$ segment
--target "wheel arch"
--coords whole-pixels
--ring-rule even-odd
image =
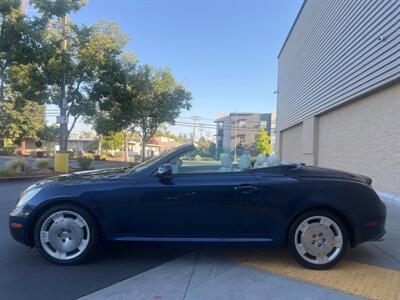
[[[92,217],[96,225],[99,234],[101,237],[104,233],[104,229],[97,215],[86,206],[76,201],[72,198],[62,198],[60,199],[52,200],[48,201],[44,204],[37,208],[31,217],[29,223],[29,229],[26,234],[27,244],[32,247],[35,245],[34,238],[34,233],[36,224],[41,216],[49,209],[55,206],[62,205],[64,204],[73,206],[78,207],[83,210]]]
[[[342,221],[348,235],[350,246],[353,247],[356,245],[356,239],[354,227],[351,221],[345,214],[338,210],[334,208],[327,206],[322,205],[318,205],[316,206],[308,207],[295,214],[295,215],[291,217],[285,230],[285,234],[284,243],[287,244],[290,229],[295,221],[303,214],[314,210],[320,210],[328,212],[333,214],[337,217]]]

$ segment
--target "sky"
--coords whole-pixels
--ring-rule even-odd
[[[205,123],[211,123],[219,112],[257,112],[264,113],[276,110],[276,97],[275,93],[277,80],[277,56],[302,4],[302,0],[93,0],[89,0],[88,5],[71,16],[76,23],[94,24],[103,19],[118,22],[122,31],[130,36],[130,41],[126,48],[134,52],[141,63],[150,64],[157,68],[169,67],[176,79],[192,92],[193,99],[191,111],[181,113],[181,117],[201,116]],[[88,129],[80,122],[74,132]]]

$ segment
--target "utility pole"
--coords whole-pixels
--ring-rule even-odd
[[[67,108],[66,97],[66,82],[65,59],[65,53],[67,49],[66,24],[66,15],[61,17],[62,35],[61,45],[62,59],[62,71],[60,89],[60,99],[59,103],[60,115],[58,120],[60,124],[59,151],[56,156],[55,169],[56,172],[68,172],[69,167],[67,150],[68,146],[68,119],[66,113]]]
[[[200,123],[200,139],[202,139],[203,135],[203,125],[201,121]]]
[[[236,161],[237,157],[237,128],[238,126],[237,121],[238,123],[237,115],[237,111],[235,111],[235,128],[234,145],[234,162]]]
[[[191,117],[193,120],[193,130],[192,143],[196,142],[195,141],[196,129],[197,125],[197,121],[201,120],[201,117],[199,116],[191,116]]]
[[[66,100],[65,89],[66,84],[65,63],[65,53],[67,48],[66,29],[66,18],[65,14],[62,18],[62,39],[61,43],[62,59],[62,67],[61,90],[61,94],[59,106],[60,108],[60,152],[65,153],[67,152],[67,149],[68,121],[66,117]]]

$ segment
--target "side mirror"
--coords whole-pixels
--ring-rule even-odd
[[[157,177],[164,179],[168,179],[172,178],[172,165],[170,164],[162,164],[158,169],[156,173]]]

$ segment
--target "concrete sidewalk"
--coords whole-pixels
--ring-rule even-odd
[[[126,280],[80,299],[90,300],[95,299],[133,299],[137,300],[176,299],[213,299],[217,300],[226,299],[235,299],[239,300],[252,299],[299,299],[299,295],[304,299],[358,299],[355,297],[291,279],[282,276],[278,276],[242,265],[225,255],[220,251],[204,250],[197,253],[193,253]]]
[[[147,299],[151,300],[170,299],[234,299],[336,299],[355,299],[360,298],[400,300],[400,207],[388,203],[387,234],[385,241],[374,243],[365,243],[356,248],[350,250],[345,261],[330,271],[315,271],[302,268],[293,262],[286,250],[242,249],[223,249],[219,248],[205,249],[200,249],[192,253],[140,274],[86,296],[82,299]]]

